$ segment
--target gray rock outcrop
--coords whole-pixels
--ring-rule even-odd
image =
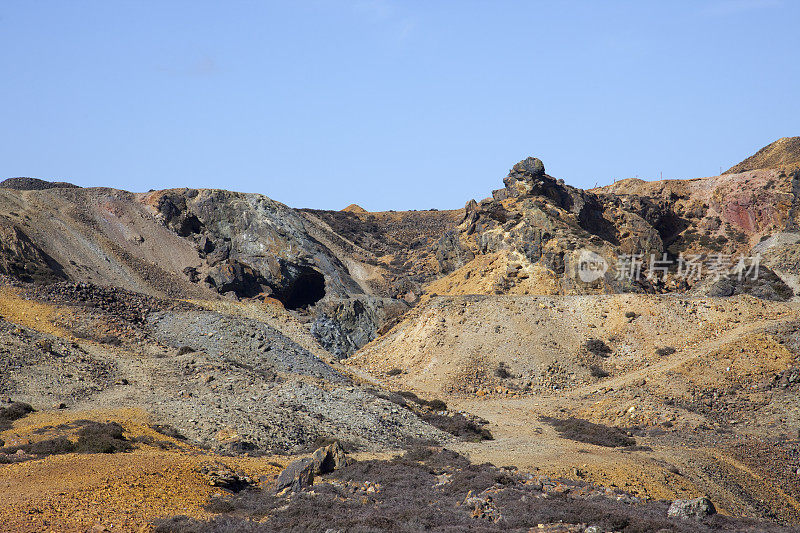
[[[674,500],[671,504],[666,515],[669,517],[684,519],[701,519],[716,513],[715,507],[709,499],[704,497],[681,500]]]
[[[276,493],[281,494],[292,492],[298,492],[313,485],[315,465],[312,458],[303,458],[291,462],[279,475],[277,480],[275,489]]]

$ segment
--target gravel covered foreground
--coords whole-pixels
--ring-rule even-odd
[[[179,388],[161,398],[151,395],[157,412],[179,424],[187,436],[223,451],[246,451],[250,449],[288,451],[304,447],[319,438],[336,437],[363,447],[400,445],[409,437],[447,439],[445,435],[419,420],[414,414],[359,387],[325,363],[269,326],[258,321],[226,317],[210,312],[164,312],[153,315],[150,324],[155,338],[181,351],[196,350],[177,357],[174,375],[183,374],[184,378],[174,385]]]
[[[50,334],[0,321],[0,394],[25,400],[41,410],[60,406],[77,409],[136,406],[152,413],[158,423],[169,424],[193,441],[221,453],[293,452],[303,449],[320,439],[337,438],[361,450],[400,446],[409,438],[431,438],[445,442],[452,437],[421,420],[415,413],[375,395],[270,326],[257,320],[226,316],[213,312],[175,309],[170,306],[152,309],[143,320],[122,320],[112,311],[93,305],[69,319],[70,332],[79,333],[110,321],[114,334],[75,342],[64,339],[65,331]],[[24,309],[23,299],[14,304]]]

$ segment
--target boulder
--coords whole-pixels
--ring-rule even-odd
[[[336,441],[329,445],[318,449],[313,453],[312,458],[314,466],[314,474],[319,475],[330,473],[351,463],[351,459],[347,455],[340,443]]]
[[[669,517],[684,519],[700,519],[717,513],[714,504],[707,498],[701,497],[699,498],[673,501],[668,510],[667,515]]]
[[[530,193],[532,188],[532,182],[545,175],[543,162],[536,158],[529,157],[515,164],[503,180],[507,192],[506,197],[517,197],[517,196]]]
[[[516,197],[531,194],[542,194],[549,189],[556,186],[556,180],[546,175],[542,161],[537,158],[529,157],[514,165],[507,175],[503,180],[507,193],[503,197]]]
[[[527,175],[534,177],[544,176],[545,172],[545,168],[542,161],[539,158],[529,157],[514,165],[511,170],[510,174]]]
[[[263,292],[266,282],[260,272],[250,266],[235,260],[227,260],[210,269],[205,281],[222,294],[229,292],[233,292],[239,297],[249,298]]]
[[[315,464],[312,458],[308,458],[299,459],[292,462],[282,471],[278,477],[276,484],[276,493],[298,492],[312,485],[314,478]]]

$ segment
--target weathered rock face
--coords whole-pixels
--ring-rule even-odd
[[[470,250],[461,245],[458,235],[455,231],[447,231],[437,243],[436,254],[436,258],[439,264],[440,271],[443,273],[449,273],[463,266],[474,258],[474,253]]]
[[[47,283],[62,281],[65,277],[61,266],[32,242],[28,236],[18,227],[4,220],[0,220],[0,273],[19,280],[28,282]]]
[[[340,298],[365,292],[348,274],[347,269],[338,258],[318,242],[309,237],[303,220],[294,210],[260,195],[234,193],[226,191],[187,190],[162,192],[155,202],[158,212],[168,226],[179,235],[195,242],[199,254],[205,263],[198,269],[198,277],[222,294],[231,293],[240,298],[247,298],[262,294],[280,299],[288,308],[309,307],[327,295]]]
[[[352,260],[352,255],[325,245],[312,234],[329,243],[341,238],[332,232],[316,226],[314,219],[260,195],[190,189],[160,192],[152,201],[164,223],[179,235],[195,243],[202,264],[186,272],[188,278],[224,294],[237,298],[272,297],[282,302],[287,309],[309,309],[313,315],[312,332],[324,347],[338,357],[345,357],[373,339],[390,318],[408,308],[405,302],[383,297],[374,285],[358,281],[351,276],[350,269],[364,269]]]
[[[541,161],[535,158],[527,158],[514,166],[504,180],[505,188],[493,193],[493,198],[466,204],[464,220],[455,235],[442,237],[438,257],[444,273],[461,268],[476,255],[507,254],[525,272],[539,267],[549,273],[548,279],[557,278],[560,292],[589,292],[622,290],[624,283],[614,281],[614,272],[610,271],[595,284],[575,283],[582,250],[587,249],[600,253],[610,261],[628,249],[643,253],[662,253],[663,245],[660,234],[643,216],[657,218],[663,216],[658,206],[645,200],[633,205],[616,197],[600,196],[565,185],[562,181],[546,175]],[[497,290],[504,292],[511,289],[516,282],[529,276],[519,277],[512,268],[510,282]]]
[[[321,302],[316,309],[317,315],[311,326],[311,332],[323,347],[338,358],[347,357],[375,338],[385,329],[396,323],[409,307],[403,300],[358,297],[355,298]],[[376,324],[382,325],[380,330],[376,328]]]
[[[730,272],[719,279],[709,279],[693,288],[693,293],[713,297],[728,297],[743,294],[747,294],[762,299],[774,301],[787,301],[795,295],[793,289],[788,285],[773,271],[767,267],[761,265],[756,274],[747,275],[745,268],[732,268]]]
[[[528,158],[516,164],[504,180],[505,187],[486,200],[467,203],[464,220],[456,232],[442,237],[437,251],[441,272],[451,277],[462,277],[475,288],[490,288],[494,293],[553,294],[642,291],[651,292],[685,291],[695,282],[676,275],[679,256],[695,256],[706,262],[715,256],[736,257],[753,253],[753,246],[773,233],[783,231],[799,237],[790,244],[771,244],[764,265],[766,278],[758,283],[704,285],[701,291],[725,294],[745,293],[782,300],[800,287],[793,248],[800,239],[797,205],[800,177],[778,170],[763,170],[699,180],[668,180],[657,182],[624,180],[607,187],[584,192],[547,175],[540,159]],[[581,278],[581,259],[587,251],[599,255],[606,264],[602,276],[589,282]],[[631,280],[620,271],[626,258],[635,256],[640,264],[638,279]],[[650,269],[652,258],[672,264],[672,270],[665,275]],[[505,257],[491,269],[470,256]],[[457,281],[436,282],[437,287],[454,287]],[[498,278],[494,281],[481,283],[479,278]],[[770,277],[770,267],[780,279]]]
[[[796,199],[797,178],[780,170],[759,170],[745,173],[690,180],[667,180],[652,182],[629,179],[596,190],[599,194],[623,199],[627,202],[647,202],[658,207],[657,211],[642,216],[661,234],[667,252],[676,255],[680,253],[747,253],[763,237],[782,231],[794,231],[797,226]],[[637,208],[638,213],[649,213],[642,207]]]
[[[343,211],[300,210],[313,237],[344,259],[351,276],[365,287],[365,292],[412,302],[423,292],[425,284],[441,275],[441,266],[438,260],[439,244],[442,236],[455,229],[463,217],[463,209],[446,211],[433,210],[419,211],[366,213],[357,210]],[[354,265],[355,260],[361,264]]]
[[[280,474],[276,482],[276,493],[298,492],[313,485],[314,477],[314,461],[310,458],[303,458],[291,462]]]
[[[209,269],[205,281],[222,294],[233,293],[239,297],[254,297],[263,292],[268,286],[268,282],[260,273],[251,267],[236,260],[229,260],[218,263]]]

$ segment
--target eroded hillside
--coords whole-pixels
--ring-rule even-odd
[[[0,481],[7,480],[1,517],[17,531],[206,531],[350,528],[588,531],[788,531],[800,524],[800,319],[796,295],[800,287],[800,229],[793,139],[781,139],[720,177],[649,182],[630,179],[583,191],[547,174],[543,162],[531,157],[517,163],[490,197],[457,210],[370,213],[355,205],[340,211],[296,210],[261,195],[218,190],[178,189],[137,193],[18,178],[0,184],[0,394]],[[686,275],[687,257],[704,268]]]
[[[764,169],[774,169],[790,171],[797,169],[800,165],[800,137],[784,137],[766,146],[754,154],[743,161],[727,170],[724,174],[732,174],[739,173],[751,170]]]

